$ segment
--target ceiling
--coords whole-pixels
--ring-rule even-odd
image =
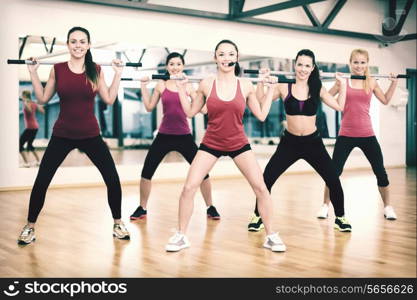
[[[81,2],[140,10],[190,16],[209,19],[243,23],[309,32],[320,34],[341,36],[366,39],[378,42],[392,43],[416,39],[416,0],[410,0],[283,0],[279,1],[265,0],[151,0],[69,0],[67,1]],[[404,30],[404,25],[413,30]]]

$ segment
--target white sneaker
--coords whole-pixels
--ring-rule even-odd
[[[167,252],[176,252],[188,247],[190,247],[190,243],[185,235],[178,232],[176,232],[169,240],[169,241],[165,248]]]
[[[384,208],[384,217],[388,220],[396,220],[397,218],[396,214],[392,206],[389,205]]]
[[[279,236],[278,232],[273,234],[269,235],[266,236],[265,241],[263,245],[266,248],[270,249],[275,252],[284,252],[286,251],[286,247],[285,245]]]
[[[322,219],[326,219],[328,217],[329,205],[324,203],[320,208],[317,214],[317,218]]]
[[[21,233],[18,238],[18,244],[22,245],[26,245],[36,240],[35,233],[35,229],[30,227],[27,225],[25,225]]]
[[[121,223],[115,223],[113,226],[113,236],[123,240],[128,240],[130,239],[130,235],[126,227],[123,222],[119,222]]]

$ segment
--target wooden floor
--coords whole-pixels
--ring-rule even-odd
[[[183,183],[164,183],[154,184],[146,221],[129,222],[128,217],[138,204],[138,188],[134,186],[123,186],[123,217],[131,233],[131,241],[113,240],[112,235],[112,219],[107,205],[105,188],[53,189],[48,191],[46,204],[38,221],[36,230],[37,242],[27,246],[17,246],[16,239],[26,219],[29,191],[0,192],[0,277],[340,277],[416,277],[416,169],[389,169],[392,197],[399,219],[395,221],[388,221],[383,218],[382,204],[377,191],[375,179],[370,171],[348,171],[343,174],[342,181],[345,193],[347,216],[353,227],[353,233],[340,233],[333,230],[333,213],[329,220],[319,220],[314,216],[321,203],[323,183],[317,174],[294,174],[281,177],[272,192],[274,204],[274,227],[278,230],[287,247],[287,253],[274,253],[262,247],[264,232],[256,233],[247,232],[246,228],[254,203],[253,193],[244,179],[213,180],[213,193],[216,205],[222,217],[221,221],[207,221],[202,197],[199,193],[195,200],[195,210],[188,234],[192,247],[177,253],[166,253],[163,248],[176,226],[179,194]]]
[[[135,165],[139,167],[139,165],[143,165],[147,154],[149,150],[143,149],[115,149],[110,149],[111,155],[116,165]],[[85,166],[91,166],[93,165],[91,161],[86,154],[81,152],[77,149],[71,151],[60,166],[64,167]],[[185,160],[181,154],[175,151],[171,151],[163,159],[162,163],[177,162],[181,162]],[[259,153],[255,152],[256,159],[269,159],[273,152],[264,153]],[[43,157],[45,150],[37,150],[36,152],[40,159]],[[29,162],[35,162],[35,158],[32,154],[28,154],[28,158]],[[19,158],[19,166],[22,166],[24,161],[20,155]],[[273,147],[273,151],[276,149]]]

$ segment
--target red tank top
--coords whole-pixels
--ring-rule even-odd
[[[100,132],[97,120],[94,114],[94,102],[97,91],[94,91],[90,83],[87,79],[85,72],[80,74],[75,73],[70,70],[67,62],[54,64],[56,83],[56,90],[60,99],[60,112],[57,120],[53,128],[53,135],[66,138],[75,139],[83,139],[98,136]],[[100,72],[100,68],[97,64],[97,71]]]
[[[372,126],[372,124],[369,112],[371,99],[372,97],[372,92],[368,93],[363,89],[355,89],[351,87],[348,80],[347,84],[347,88],[346,99],[342,117],[341,127],[338,135],[350,137],[367,137],[375,135]]]
[[[31,110],[31,112],[27,111],[24,105],[23,111],[24,115],[24,119],[25,127],[28,129],[38,129],[39,127],[36,117],[37,104],[34,102],[30,102]]]
[[[221,151],[234,151],[239,149],[249,143],[244,131],[243,122],[243,117],[246,105],[245,99],[241,91],[239,80],[237,78],[237,86],[235,95],[233,99],[229,101],[221,100],[218,96],[216,90],[216,80],[214,80],[210,94],[207,99],[208,123],[207,129],[204,137],[202,143],[213,149]]]

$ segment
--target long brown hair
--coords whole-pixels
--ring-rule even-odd
[[[88,49],[85,56],[85,70],[86,76],[88,80],[91,84],[94,90],[98,85],[98,80],[99,78],[96,64],[93,61],[92,55],[90,49]],[[68,32],[67,37],[67,45],[69,42],[69,38],[70,34],[76,31],[80,31],[86,34],[87,36],[88,43],[90,43],[90,35],[88,30],[82,27],[72,27]]]
[[[366,78],[363,82],[363,87],[367,94],[368,93],[369,93],[371,89],[371,81],[369,69],[369,54],[367,50],[359,48],[352,50],[350,57],[350,63],[352,63],[353,57],[358,54],[361,55],[365,56],[367,61],[368,65],[365,71],[365,74]]]
[[[322,87],[322,83],[320,77],[318,66],[316,64],[315,56],[313,52],[311,50],[307,49],[301,49],[297,54],[295,60],[295,64],[299,56],[307,56],[311,58],[312,60],[313,66],[314,68],[311,73],[308,79],[309,94],[314,100],[315,101],[319,101],[320,93]]]

